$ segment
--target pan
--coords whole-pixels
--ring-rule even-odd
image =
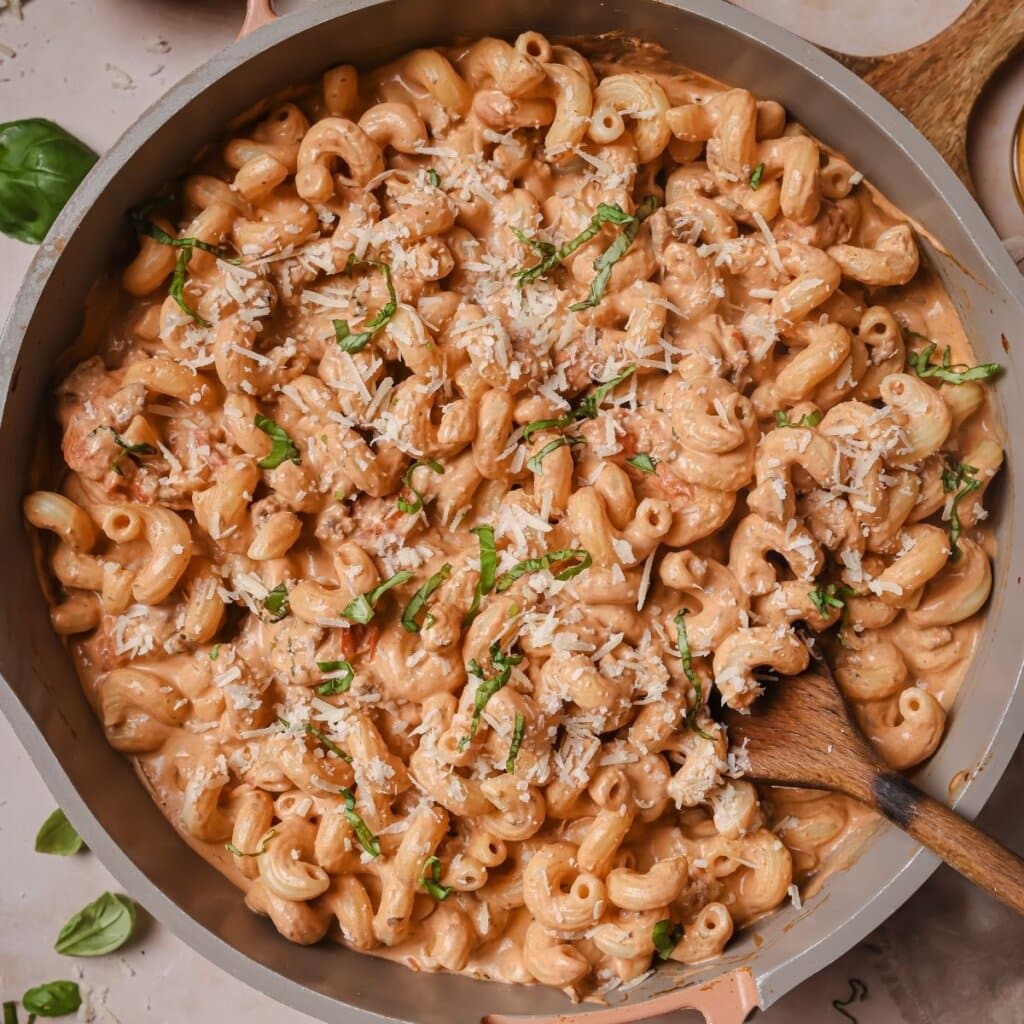
[[[4,330],[0,352],[1,535],[7,538],[0,589],[0,709],[8,717],[50,788],[98,856],[133,897],[203,955],[269,996],[324,1020],[453,1023],[489,1018],[495,1024],[519,1017],[598,1024],[645,1019],[687,1007],[699,1008],[713,1024],[739,1024],[839,956],[884,920],[923,883],[938,861],[896,830],[882,826],[852,866],[833,877],[799,909],[787,907],[743,931],[720,959],[693,969],[670,963],[630,991],[610,994],[608,1008],[581,1007],[567,1017],[564,996],[543,989],[507,987],[443,975],[414,975],[403,967],[334,947],[295,948],[247,911],[233,886],[182,843],[121,757],[108,746],[61,645],[55,641],[22,523],[21,496],[36,485],[32,457],[58,357],[80,330],[87,292],[98,270],[125,257],[131,241],[124,214],[187,166],[193,154],[259,99],[342,61],[370,68],[417,47],[488,35],[511,37],[530,27],[555,37],[616,31],[661,43],[675,61],[780,101],[816,135],[850,155],[859,171],[925,228],[921,244],[953,298],[981,361],[998,360],[1009,366],[997,390],[997,404],[1010,438],[997,529],[996,582],[983,638],[940,748],[915,781],[968,817],[977,813],[995,786],[1024,730],[1024,694],[1019,623],[1024,557],[1014,491],[1023,458],[1014,438],[1024,435],[1024,391],[1016,363],[1024,308],[1018,272],[958,176],[902,115],[843,66],[807,43],[718,0],[484,0],[459,5],[443,0],[325,0],[273,23],[266,0],[252,0],[246,29],[256,29],[178,84],[137,122],[100,161],[61,215],[30,268]]]

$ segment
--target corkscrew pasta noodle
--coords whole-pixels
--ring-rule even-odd
[[[743,709],[825,656],[868,737],[893,768],[909,769],[935,752],[974,647],[993,572],[983,498],[1004,457],[987,384],[999,367],[976,364],[951,303],[919,256],[913,229],[853,169],[772,102],[663,63],[594,57],[531,33],[450,50],[420,50],[372,72],[340,65],[227,139],[167,196],[135,213],[140,239],[104,341],[57,386],[65,475],[24,500],[52,577],[54,629],[65,638],[111,744],[131,758],[176,829],[244,889],[248,906],[297,944],[325,938],[420,969],[558,987],[581,999],[640,982],[660,959],[693,964],[722,952],[735,930],[816,884],[871,830],[871,815],[839,796],[753,786],[717,712],[722,705]]]

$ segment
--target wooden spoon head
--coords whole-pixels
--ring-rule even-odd
[[[818,664],[813,671],[767,685],[763,694],[755,700],[748,715],[726,708],[725,719],[733,745],[745,745],[750,767],[744,774],[756,780],[781,784],[838,790],[857,795],[863,793],[862,784],[875,770],[875,759],[863,737],[851,720],[845,703],[826,665]]]

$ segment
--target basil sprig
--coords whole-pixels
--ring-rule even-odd
[[[652,932],[652,940],[660,960],[668,960],[683,936],[683,929],[681,925],[675,924],[670,919],[662,919],[655,923]]]
[[[458,745],[458,751],[464,750],[477,733],[484,709],[492,696],[507,684],[511,676],[512,668],[524,660],[522,655],[505,654],[496,640],[491,646],[489,651],[492,668],[497,670],[496,674],[489,678],[476,660],[471,660],[467,668],[470,674],[481,680],[474,694],[474,706],[469,733],[461,738]]]
[[[505,765],[505,771],[510,774],[514,774],[516,765],[516,761],[524,738],[526,720],[524,715],[520,712],[516,712],[514,720],[514,726],[512,739],[510,745],[508,754]]]
[[[36,835],[34,847],[36,852],[64,856],[74,855],[83,847],[83,840],[68,820],[63,810],[57,808],[44,822]]]
[[[101,896],[74,915],[59,932],[54,948],[58,953],[71,956],[98,956],[110,953],[120,948],[131,936],[135,926],[136,912],[134,903],[127,897],[105,891]]]
[[[403,485],[409,489],[415,497],[412,503],[403,497],[397,498],[397,506],[399,510],[407,514],[416,514],[423,508],[424,500],[423,494],[412,486],[411,480],[413,472],[419,467],[423,466],[428,467],[435,473],[439,475],[444,473],[444,468],[438,461],[431,458],[415,460],[408,468],[402,478]]]
[[[289,613],[289,599],[286,584],[282,583],[274,587],[263,600],[264,608],[273,616],[272,621],[278,621]]]
[[[640,452],[626,459],[626,463],[646,474],[654,474],[656,470],[657,461],[650,453],[644,452]]]
[[[417,618],[431,596],[450,576],[452,567],[450,563],[445,563],[438,572],[432,575],[415,593],[403,611],[401,618],[401,623],[406,632],[419,632],[421,628]]]
[[[702,683],[692,664],[692,653],[688,639],[685,617],[690,609],[682,608],[676,615],[673,620],[677,630],[677,641],[683,673],[695,690],[695,698],[693,706],[686,713],[686,726],[703,738],[713,742],[713,737],[701,729],[697,723],[697,716],[703,702],[703,690]]]
[[[592,555],[586,549],[562,549],[546,553],[542,556],[521,561],[506,572],[496,581],[495,588],[499,593],[508,589],[521,577],[530,573],[549,569],[554,565],[564,562],[571,563],[566,567],[553,573],[555,580],[566,581],[580,574],[592,564]]]
[[[798,428],[802,427],[811,428],[816,427],[821,421],[823,417],[823,413],[819,410],[815,410],[802,416],[799,420],[793,422],[790,418],[789,411],[778,409],[773,412],[775,423],[777,428]]]
[[[272,444],[271,452],[257,463],[260,468],[268,470],[274,469],[281,465],[284,461],[289,460],[296,464],[301,464],[301,457],[298,449],[289,435],[272,419],[256,413],[254,421],[255,426],[270,437]]]
[[[951,559],[955,561],[960,557],[959,539],[962,533],[962,527],[959,515],[959,503],[968,495],[982,486],[982,481],[978,480],[976,468],[947,456],[946,465],[942,472],[941,480],[944,493],[953,494],[950,506],[948,523],[951,551]]]
[[[271,829],[263,838],[260,844],[256,850],[252,852],[246,852],[241,850],[232,843],[228,842],[224,844],[224,849],[235,856],[251,858],[262,856],[265,853],[271,840],[276,834],[276,829]]]
[[[409,581],[414,574],[408,570],[403,570],[384,581],[367,593],[352,599],[341,612],[341,616],[359,624],[367,624],[373,619],[376,606],[380,599],[386,592],[394,587],[399,586]]]
[[[451,887],[440,885],[441,869],[441,860],[436,856],[431,856],[425,862],[418,881],[421,887],[438,902],[442,902],[447,899],[451,892]]]
[[[583,444],[585,440],[581,437],[561,435],[548,442],[533,456],[527,462],[527,466],[533,473],[540,473],[543,461],[549,454],[561,447]]]
[[[80,989],[76,982],[65,980],[57,980],[26,990],[21,1003],[30,1015],[30,1022],[37,1017],[51,1018],[65,1016],[76,1012],[82,1004]]]
[[[372,832],[364,820],[355,809],[355,797],[350,789],[344,787],[339,790],[345,800],[345,816],[352,828],[361,846],[370,856],[375,858],[381,856],[381,850],[378,838]]]
[[[377,267],[382,271],[389,297],[388,301],[368,323],[362,331],[353,334],[347,320],[337,319],[332,321],[335,332],[335,338],[342,350],[348,353],[356,353],[362,351],[380,329],[389,323],[398,310],[398,299],[393,283],[391,267],[388,263],[373,259],[360,259],[353,253],[347,258],[346,269],[350,274],[354,266],[361,265]]]
[[[758,163],[754,169],[751,175],[749,183],[752,190],[756,191],[760,186],[765,168],[765,163]]]
[[[965,364],[951,364],[951,349],[948,345],[944,347],[940,364],[931,364],[931,357],[938,347],[935,342],[930,342],[919,352],[909,354],[907,359],[908,367],[918,376],[923,379],[934,378],[950,384],[956,385],[975,380],[987,380],[1002,372],[1003,367],[1000,363],[991,362],[969,367]]]
[[[490,593],[494,585],[497,562],[494,527],[485,524],[471,528],[470,532],[476,535],[478,539],[480,554],[480,572],[471,605],[463,619],[463,625],[469,625],[473,620],[478,612],[482,597]]]
[[[72,194],[98,158],[91,149],[54,122],[41,118],[30,118],[0,124],[0,232],[23,242],[37,245],[41,242]]]
[[[629,218],[620,234],[613,240],[605,251],[594,262],[593,266],[597,272],[592,280],[588,294],[585,299],[570,305],[569,310],[579,312],[598,305],[604,297],[615,264],[624,256],[635,240],[642,222],[657,209],[658,201],[654,196],[647,196],[637,209],[636,215]]]
[[[323,662],[317,662],[317,668],[323,673],[332,673],[332,677],[319,684],[316,689],[317,694],[321,696],[332,696],[344,693],[348,691],[355,676],[355,670],[349,661],[343,659]]]

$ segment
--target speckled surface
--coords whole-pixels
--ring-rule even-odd
[[[7,723],[0,721],[0,1000],[16,998],[29,986],[82,971],[91,1009],[83,1019],[128,1024],[159,1022],[298,1024],[312,1020],[268,999],[210,965],[155,922],[145,920],[135,940],[118,955],[74,962],[52,952],[53,941],[64,920],[114,882],[93,855],[49,857],[32,853],[34,834],[54,803]],[[28,116],[50,116],[102,151],[171,84],[233,38],[241,21],[242,0],[27,0],[20,22],[0,3],[0,122]],[[905,906],[863,943],[759,1017],[768,1024],[815,1024],[845,1020],[831,1002],[848,998],[851,977],[867,983],[868,997],[848,1009],[863,1024],[1024,1024],[1024,923],[987,896],[977,893],[944,867]],[[967,3],[962,0],[745,0],[740,4],[824,44],[864,55],[890,52],[918,43],[940,31]],[[1024,753],[1020,751],[979,822],[1013,848],[1024,849],[1024,816],[1020,815]],[[33,251],[28,246],[0,237],[0,316],[6,313]],[[281,0],[283,12],[315,0]]]

